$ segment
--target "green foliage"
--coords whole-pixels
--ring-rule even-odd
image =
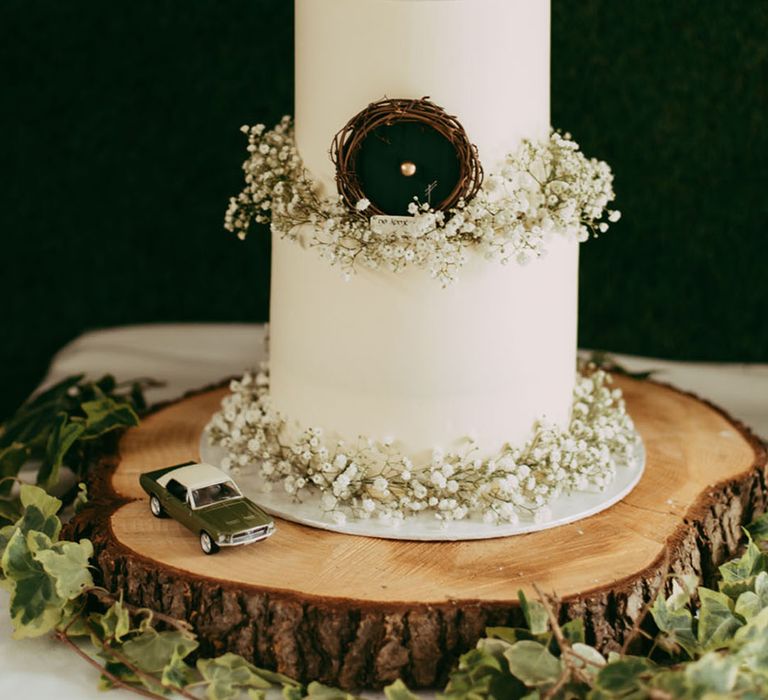
[[[88,539],[80,542],[53,542],[46,533],[34,531],[25,532],[18,525],[10,538],[0,560],[4,576],[3,584],[10,592],[10,611],[16,638],[40,636],[53,630],[61,620],[66,604],[80,595],[83,589],[93,584],[87,563],[94,550]]]
[[[734,602],[725,594],[700,587],[699,596],[701,602],[698,625],[698,640],[703,650],[718,649],[727,646],[735,631],[743,624],[733,613]]]
[[[766,568],[766,558],[752,538],[748,530],[745,530],[748,540],[746,550],[741,557],[725,563],[719,569],[722,578],[719,584],[719,590],[733,599],[744,591],[751,590],[754,586],[754,580],[757,575]]]
[[[418,696],[411,692],[403,682],[399,679],[385,689],[385,694],[386,700],[419,700]]]
[[[763,541],[768,540],[768,512],[766,512],[753,521],[746,529],[752,538],[758,541]]]
[[[650,610],[660,632],[657,640],[660,646],[676,656],[681,648],[690,658],[695,658],[700,648],[694,629],[694,620],[691,612],[686,606],[688,599],[682,605],[676,604],[674,593],[667,599],[659,595]]]
[[[81,374],[64,380],[22,405],[13,417],[0,427],[0,524],[15,522],[23,508],[18,499],[11,498],[12,487],[23,465],[29,462],[37,463],[37,483],[48,491],[59,482],[61,467],[66,465],[80,476],[84,471],[90,446],[111,432],[138,424],[137,412],[144,409],[143,389],[149,382],[131,382],[124,385],[116,383],[113,377],[107,375],[97,381],[86,381]]]
[[[75,513],[79,513],[86,505],[88,502],[88,492],[86,484],[82,483],[78,483],[78,491],[73,502],[73,509]]]
[[[592,698],[609,698],[630,697],[630,693],[637,693],[642,687],[644,677],[654,668],[654,664],[649,660],[645,658],[630,656],[614,659],[598,672],[595,681],[594,691],[591,695]]]
[[[0,450],[0,495],[5,496],[10,492],[14,482],[14,478],[19,472],[21,468],[28,460],[30,456],[30,450],[28,446],[23,443],[17,442],[13,442]]]
[[[549,627],[548,613],[546,608],[540,601],[528,601],[523,591],[519,591],[518,596],[521,608],[523,612],[528,628],[532,634],[537,635],[546,633]]]
[[[129,612],[119,599],[110,606],[105,613],[94,613],[89,616],[87,629],[95,647],[99,648],[104,640],[120,643],[131,633],[131,620]]]
[[[155,678],[159,675],[161,685],[165,687],[182,688],[194,680],[191,668],[183,660],[198,647],[198,642],[190,634],[177,630],[159,632],[150,626],[144,631],[128,639],[122,645],[121,653],[137,668]],[[150,689],[157,684],[143,679],[144,684]]]
[[[510,646],[503,654],[507,660],[510,673],[528,686],[536,687],[554,684],[558,679],[562,671],[562,662],[551,653],[546,646],[538,642],[527,640],[521,640]]]
[[[241,688],[267,689],[271,687],[272,683],[261,676],[258,669],[236,654],[228,653],[214,659],[202,659],[197,662],[197,667],[204,680],[208,682],[207,697],[211,700],[233,700],[239,697]]]
[[[581,643],[585,643],[585,633],[584,622],[582,618],[575,618],[562,625],[562,631],[566,640],[572,644]]]
[[[768,559],[762,548],[768,540],[768,526],[761,517],[748,530],[743,554],[721,566],[717,591],[700,585],[694,576],[673,580],[669,596],[659,595],[648,610],[657,628],[650,657],[611,653],[606,659],[586,638],[583,619],[576,618],[559,625],[553,601],[542,595],[537,601],[518,593],[526,628],[490,627],[475,648],[462,655],[439,699],[444,700],[481,700],[536,699],[641,700],[646,698],[715,699],[737,697],[749,700],[768,697]],[[101,688],[128,687],[160,699],[174,691],[197,700],[235,700],[245,697],[264,700],[267,689],[281,686],[284,700],[357,700],[349,693],[313,681],[307,687],[283,675],[260,668],[234,653],[191,661],[199,643],[187,624],[129,605],[94,587],[89,563],[94,551],[90,541],[59,541],[61,501],[36,486],[22,485],[11,524],[0,527],[0,584],[10,591],[10,613],[16,638],[33,637],[50,633],[69,645],[77,637],[89,639],[94,653],[89,657],[102,673]],[[113,429],[128,413],[116,416],[107,401],[97,400],[83,414],[81,440]],[[415,700],[415,696],[401,680],[384,689],[387,700]],[[35,442],[20,424],[13,425],[14,433]],[[82,503],[87,496],[82,488],[78,500]]]

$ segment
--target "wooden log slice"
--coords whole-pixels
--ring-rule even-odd
[[[626,499],[602,513],[567,526],[508,538],[462,542],[409,542],[349,536],[279,521],[276,535],[260,544],[224,550],[213,558],[202,555],[196,537],[172,520],[153,519],[137,479],[141,472],[197,458],[200,434],[227,390],[208,390],[164,407],[122,436],[113,455],[106,455],[93,473],[90,505],[70,526],[70,534],[92,538],[104,585],[127,600],[192,622],[206,655],[234,651],[258,664],[304,680],[315,679],[349,688],[376,687],[401,677],[413,686],[426,687],[442,682],[458,655],[475,644],[487,625],[520,625],[523,619],[516,599],[520,588],[531,595],[534,583],[560,596],[562,616],[582,616],[590,640],[603,650],[617,649],[640,613],[672,573],[695,573],[710,581],[719,564],[738,549],[742,526],[766,508],[766,450],[757,438],[718,409],[687,394],[658,383],[616,377],[647,448],[647,468],[639,485]]]

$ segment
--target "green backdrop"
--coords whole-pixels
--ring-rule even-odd
[[[221,229],[227,197],[240,188],[244,138],[237,128],[243,123],[274,122],[292,110],[292,3],[288,0],[4,0],[0,5],[0,153],[4,183],[0,212],[2,308],[0,415],[5,415],[35,386],[54,350],[88,328],[153,321],[260,321],[268,317],[268,239],[255,235],[242,244]],[[585,346],[675,358],[768,361],[768,296],[764,279],[768,201],[768,4],[763,0],[700,3],[693,0],[553,0],[552,69],[552,123],[571,131],[587,153],[608,160],[614,168],[622,221],[600,240],[583,246],[580,296],[580,343]],[[514,90],[501,75],[498,90]]]

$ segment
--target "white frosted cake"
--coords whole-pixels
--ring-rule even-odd
[[[458,519],[476,514],[509,520],[519,512],[535,513],[562,490],[609,482],[616,464],[609,454],[631,442],[631,424],[616,393],[604,389],[605,376],[589,376],[575,392],[579,242],[619,217],[605,207],[613,197],[611,171],[603,162],[585,159],[569,136],[550,132],[549,93],[550,6],[548,0],[296,0],[296,116],[273,129],[243,127],[250,139],[245,191],[231,202],[226,227],[244,237],[252,222],[271,222],[272,238],[269,375],[247,375],[211,426],[212,439],[228,449],[225,467],[257,466],[270,481],[282,481],[286,491],[319,490],[329,511],[347,508],[357,516],[402,517],[403,511],[434,510],[439,518]],[[599,436],[584,422],[598,415],[613,428]],[[445,206],[431,202],[433,192],[447,192],[457,182]],[[475,493],[457,498],[472,485]]]
[[[454,448],[456,440],[472,434],[485,452],[497,451],[505,442],[526,440],[537,418],[546,417],[566,427],[575,376],[578,242],[555,239],[546,256],[525,265],[490,265],[475,251],[455,282],[444,289],[420,268],[396,272],[361,269],[347,281],[324,260],[276,234],[273,238],[271,305],[271,389],[275,407],[306,425],[320,425],[348,439],[361,435],[396,438],[407,452]],[[335,170],[328,154],[335,133],[359,110],[383,97],[419,98],[425,95],[461,121],[487,167],[501,163],[507,153],[516,151],[522,138],[546,138],[549,131],[549,3],[538,0],[300,0],[296,4],[296,142],[305,165],[326,192],[336,193]]]

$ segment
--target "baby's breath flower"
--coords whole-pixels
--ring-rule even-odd
[[[244,239],[252,223],[271,223],[271,229],[292,240],[301,242],[308,223],[313,232],[307,242],[332,264],[340,267],[345,280],[360,266],[398,271],[412,265],[423,268],[444,285],[454,280],[459,269],[466,263],[468,249],[476,249],[486,258],[504,263],[514,260],[524,265],[546,253],[546,238],[553,232],[581,242],[619,220],[620,211],[606,209],[614,197],[612,172],[605,162],[586,158],[570,136],[554,132],[543,142],[523,141],[517,153],[507,155],[499,165],[498,172],[489,174],[473,200],[460,202],[448,211],[434,211],[427,202],[411,201],[403,226],[374,233],[375,222],[360,214],[370,208],[371,202],[363,197],[350,209],[339,196],[320,197],[316,184],[305,169],[295,145],[292,121],[285,116],[275,128],[266,131],[263,125],[242,129],[248,138],[248,158],[243,165],[246,186],[238,196],[231,198],[225,216],[224,227]]]
[[[615,476],[617,469],[632,461],[637,437],[619,389],[610,388],[610,377],[600,370],[578,377],[573,393],[572,419],[566,430],[542,420],[536,425],[533,436],[526,445],[506,446],[498,453],[481,459],[474,439],[456,453],[437,449],[420,465],[407,456],[397,454],[394,441],[360,438],[357,448],[340,440],[325,440],[321,429],[292,426],[271,407],[268,372],[247,375],[231,384],[232,393],[223,400],[221,409],[211,420],[207,429],[210,442],[223,446],[228,453],[220,463],[224,470],[256,468],[269,490],[273,484],[297,498],[299,490],[320,492],[321,507],[340,524],[347,518],[376,518],[395,524],[411,514],[428,511],[444,522],[478,515],[486,523],[516,523],[522,515],[540,524],[551,518],[549,504],[563,492],[605,489]]]

